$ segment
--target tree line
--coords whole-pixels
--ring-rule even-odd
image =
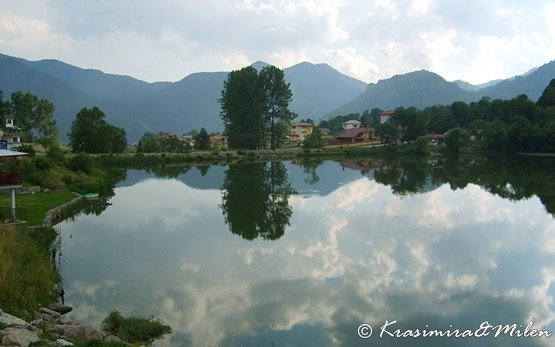
[[[486,150],[498,153],[531,152],[555,152],[555,79],[550,82],[537,102],[532,101],[525,95],[521,95],[509,100],[495,100],[485,97],[476,102],[467,103],[460,101],[455,102],[450,105],[436,105],[420,110],[415,107],[400,107],[395,109],[390,120],[380,125],[379,114],[382,110],[375,108],[370,112],[366,111],[361,115],[357,113],[340,116],[333,119],[322,121],[319,127],[328,127],[333,131],[339,131],[342,123],[351,119],[359,120],[365,125],[374,127],[377,135],[381,137],[386,143],[407,142],[414,141],[424,135],[432,133],[446,134],[446,143],[452,152],[456,153],[460,147],[471,136],[480,141]]]

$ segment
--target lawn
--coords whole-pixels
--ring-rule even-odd
[[[39,193],[22,195],[16,195],[16,207],[26,209],[27,211],[27,218],[30,226],[42,224],[48,210],[63,204],[72,200],[75,198],[75,194],[68,192],[43,192]],[[0,197],[0,207],[10,207],[10,199],[9,195],[3,194]]]

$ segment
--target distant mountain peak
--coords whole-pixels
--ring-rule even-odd
[[[261,71],[264,68],[271,65],[263,61],[257,61],[250,65],[250,66],[257,70],[257,71]]]

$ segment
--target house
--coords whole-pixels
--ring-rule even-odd
[[[189,135],[182,135],[179,139],[186,144],[187,144],[191,147],[193,147],[195,143],[193,136]]]
[[[318,128],[319,131],[321,135],[329,135],[331,132],[332,131],[328,128]]]
[[[172,138],[177,138],[177,135],[175,133],[169,132],[160,132],[158,136],[158,139],[162,140],[166,140]]]
[[[290,134],[289,133],[289,138],[290,142],[300,142],[305,140],[305,138],[311,135],[313,130],[313,124],[306,122],[305,122],[301,120],[300,122],[292,124]]]
[[[338,144],[370,143],[378,142],[375,136],[375,130],[370,127],[360,127],[358,128],[344,129],[336,138]]]
[[[387,122],[393,116],[393,112],[391,111],[383,111],[379,113],[380,119],[380,124],[383,124]]]
[[[1,135],[1,140],[7,141],[8,145],[19,144],[22,142],[22,138],[25,134],[20,128],[16,126],[13,118],[8,116],[6,119],[5,128]]]
[[[344,122],[342,125],[343,129],[347,130],[348,129],[358,128],[360,127],[362,123],[360,121],[356,120],[351,120]]]
[[[429,144],[432,145],[436,146],[437,145],[443,145],[444,143],[445,138],[445,134],[441,134],[432,133],[418,138],[423,138],[427,140],[428,140]]]
[[[228,145],[227,140],[227,136],[221,135],[213,135],[215,136],[210,136],[210,141],[212,148],[220,149],[224,149],[227,148]]]

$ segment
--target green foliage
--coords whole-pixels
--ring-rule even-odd
[[[91,109],[84,108],[80,110],[72,124],[70,133],[68,135],[73,152],[100,153],[115,153],[122,152],[126,149],[127,145],[126,135],[124,130],[109,124],[104,120],[105,114],[96,106]]]
[[[232,71],[224,83],[223,89],[219,101],[221,108],[220,115],[224,123],[225,132],[229,140],[229,147],[234,148],[259,149],[263,147],[264,118],[263,115],[263,100],[264,96],[263,91],[259,86],[258,73],[254,68],[249,66],[240,70]]]
[[[538,100],[537,104],[542,107],[555,106],[555,79],[552,79],[550,83]]]
[[[292,93],[290,89],[290,84],[285,82],[285,77],[283,71],[274,66],[266,66],[259,72],[259,81],[264,94],[263,102],[264,124],[264,145],[270,142],[270,148],[273,149],[281,147],[290,128],[291,122],[294,117],[292,112],[288,108],[292,98]]]
[[[28,317],[35,310],[54,301],[57,295],[54,290],[54,286],[57,280],[57,273],[51,261],[49,250],[39,243],[34,241],[27,233],[19,231],[4,225],[0,225],[0,271],[0,306],[5,311],[20,317]]]
[[[87,174],[91,173],[94,167],[94,163],[91,157],[85,153],[79,153],[71,158],[68,162],[68,168],[73,171],[79,171],[84,173]]]
[[[123,317],[119,311],[111,311],[107,317],[102,321],[101,326],[102,331],[109,335],[114,335],[129,343],[150,343],[156,339],[164,335],[172,332],[171,327],[163,324],[152,317],[142,318],[131,317],[127,318]]]
[[[308,148],[321,148],[322,144],[321,137],[318,127],[314,126],[312,129],[312,133],[307,137],[303,143],[303,147]]]
[[[155,153],[160,152],[160,146],[157,140],[157,139],[156,135],[150,132],[146,132],[141,138],[138,143],[137,148],[137,152],[142,153]]]
[[[18,91],[11,94],[11,100],[7,104],[7,113],[13,115],[15,125],[22,129],[26,134],[25,140],[31,142],[36,141],[43,144],[47,147],[52,144],[58,142],[59,135],[54,116],[54,107],[53,103],[45,99],[40,99],[35,95],[29,92],[25,93]]]
[[[195,143],[194,148],[197,150],[206,150],[210,149],[210,140],[209,136],[207,132],[204,128],[201,128],[198,134],[194,137]]]
[[[174,136],[165,136],[161,133],[157,135],[150,132],[146,132],[141,138],[138,143],[137,148],[137,152],[142,153],[185,153],[191,151],[190,145],[186,143]]]
[[[283,71],[273,66],[266,67],[259,73],[251,66],[231,72],[224,84],[219,102],[221,107],[220,115],[224,123],[225,132],[228,137],[228,143],[231,148],[260,149],[270,146],[270,148],[277,148],[281,146],[289,128],[293,115],[288,108],[292,95],[289,86],[285,81]]]
[[[448,153],[455,156],[459,154],[460,150],[466,143],[469,137],[468,131],[462,128],[458,127],[448,131],[445,137],[445,144],[447,148]]]
[[[52,168],[52,164],[50,160],[48,158],[40,156],[37,156],[33,158],[34,164],[37,170],[44,172],[49,170]]]
[[[24,145],[19,145],[21,146],[17,147],[17,151],[22,152],[28,153],[30,156],[34,156],[36,154],[34,149],[32,145],[28,145],[26,144]]]
[[[396,144],[400,137],[400,132],[399,127],[395,120],[392,119],[382,124],[378,124],[376,127],[376,135],[380,138],[387,144]]]

